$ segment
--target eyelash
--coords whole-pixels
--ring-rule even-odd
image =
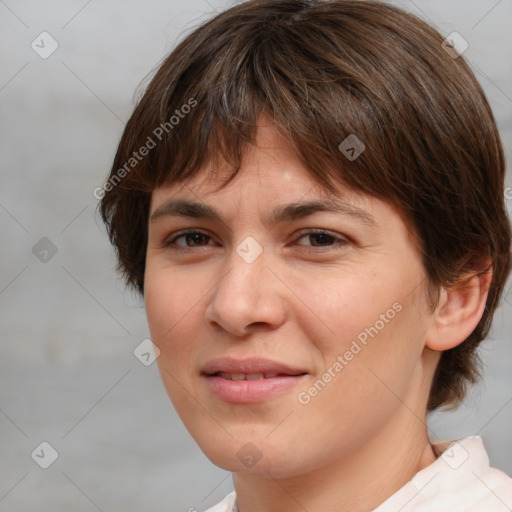
[[[186,252],[194,249],[194,247],[190,247],[175,245],[176,240],[184,236],[198,234],[205,236],[211,240],[213,238],[202,231],[194,230],[186,230],[178,233],[170,239],[166,240],[162,246],[171,250],[182,251]],[[340,246],[344,246],[350,242],[347,239],[334,234],[324,229],[313,229],[301,233],[297,240],[299,240],[306,236],[311,236],[326,235],[331,238]],[[321,251],[330,250],[330,248],[335,246],[305,246],[303,247],[317,248]],[[206,247],[204,246],[196,246],[199,247]]]

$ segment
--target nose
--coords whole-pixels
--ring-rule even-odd
[[[270,329],[278,328],[284,321],[286,312],[285,301],[286,287],[273,270],[270,258],[266,255],[265,250],[252,261],[241,251],[233,250],[219,279],[215,286],[205,313],[207,321],[236,336],[243,337],[255,329],[264,326]]]

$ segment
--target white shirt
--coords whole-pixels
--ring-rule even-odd
[[[512,479],[502,471],[489,466],[489,459],[480,436],[473,436],[451,443],[437,460],[416,474],[411,480],[372,512],[506,512],[512,510]],[[238,512],[235,492],[231,492],[219,503],[205,512]]]

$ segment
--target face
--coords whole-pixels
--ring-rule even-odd
[[[231,471],[284,477],[295,475],[348,458],[370,442],[380,439],[400,422],[417,420],[411,412],[424,410],[428,384],[425,380],[422,356],[429,319],[424,283],[425,273],[419,255],[398,211],[387,203],[370,196],[359,195],[340,185],[336,195],[320,190],[284,139],[278,137],[271,124],[260,124],[256,145],[250,150],[239,175],[223,189],[208,168],[198,178],[157,188],[152,193],[144,289],[147,316],[153,343],[160,349],[158,364],[164,385],[184,424],[205,454],[217,465]],[[296,203],[314,203],[298,208]],[[183,202],[200,203],[199,208]]]

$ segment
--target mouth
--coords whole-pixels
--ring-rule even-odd
[[[227,380],[237,381],[244,380],[257,380],[270,379],[278,377],[295,377],[301,375],[305,375],[305,373],[293,374],[280,374],[275,372],[265,373],[249,373],[251,374],[237,373],[217,372],[213,374],[208,375],[220,377]]]
[[[230,403],[252,403],[266,401],[295,387],[309,373],[299,368],[293,368],[287,365],[274,361],[262,359],[250,359],[238,360],[230,358],[222,358],[211,361],[204,366],[201,375],[205,379],[211,393],[223,401]]]
[[[230,357],[224,357],[211,360],[206,363],[202,369],[202,374],[211,376],[214,375],[221,376],[225,378],[229,378],[235,375],[235,380],[242,380],[240,376],[254,377],[247,380],[257,380],[263,378],[272,378],[278,376],[295,376],[307,373],[303,368],[291,366],[280,362],[262,358],[251,358],[237,359]]]

